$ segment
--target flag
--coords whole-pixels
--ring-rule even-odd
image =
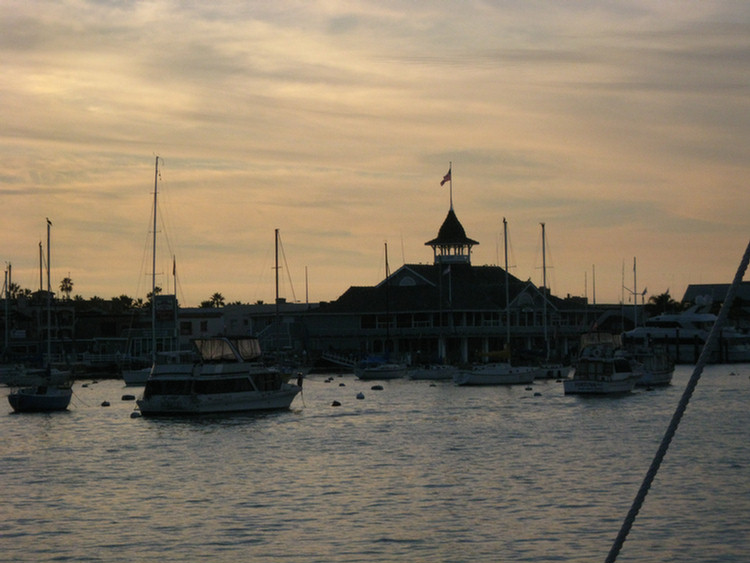
[[[447,182],[451,181],[451,170],[449,167],[449,170],[440,183],[441,187],[442,186]]]

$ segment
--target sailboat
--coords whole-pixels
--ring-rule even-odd
[[[385,321],[386,329],[386,338],[384,344],[384,357],[371,357],[362,361],[355,366],[355,373],[356,377],[362,380],[379,380],[403,378],[406,374],[406,365],[390,361],[389,356],[388,347],[390,339],[390,297],[389,293],[390,279],[390,273],[388,263],[388,252],[387,243],[385,243],[385,281],[386,303],[386,317]]]
[[[548,320],[547,307],[549,291],[547,290],[546,261],[546,240],[545,223],[541,222],[542,245],[543,271],[543,318],[545,349],[545,359],[540,365],[541,369],[537,374],[537,378],[559,379],[563,379],[567,378],[571,370],[571,366],[556,359],[552,358],[548,326]]]
[[[460,386],[479,385],[501,385],[531,383],[542,372],[539,368],[515,366],[511,365],[510,346],[510,311],[509,288],[508,259],[507,232],[507,220],[503,217],[504,235],[505,265],[505,290],[506,312],[506,340],[507,358],[505,362],[483,364],[460,370],[454,375],[453,380],[455,384]]]
[[[287,301],[280,297],[280,285],[279,274],[281,270],[281,265],[279,261],[280,253],[283,258],[286,267],[286,259],[279,228],[274,231],[274,246],[275,260],[274,264],[275,276],[275,307],[274,322],[264,329],[261,334],[264,342],[264,358],[276,366],[277,370],[289,381],[295,374],[300,382],[307,371],[307,367],[295,357],[294,350],[291,325],[282,321],[281,304]],[[290,287],[295,301],[294,288]]]
[[[127,368],[121,370],[122,377],[126,385],[131,386],[140,385],[144,385],[148,379],[153,366],[157,360],[157,342],[156,319],[157,304],[156,287],[156,254],[157,212],[158,183],[159,173],[159,156],[155,156],[155,163],[154,189],[153,212],[152,239],[152,265],[151,288],[151,347],[150,362],[146,365],[129,369]]]
[[[634,257],[633,265],[634,287],[632,292],[634,299],[634,330],[623,334],[622,337],[624,349],[635,364],[635,370],[639,377],[635,385],[648,387],[659,385],[670,385],[673,376],[675,365],[674,361],[668,353],[666,346],[662,343],[654,343],[648,331],[638,333],[638,295],[644,300],[646,290],[639,294],[637,290],[637,277],[636,258]],[[675,322],[669,326],[674,330]]]
[[[9,403],[15,412],[41,412],[62,411],[68,409],[72,396],[72,383],[69,379],[69,373],[51,368],[51,333],[52,329],[51,306],[52,295],[50,273],[50,234],[52,223],[47,218],[47,351],[46,366],[40,369],[33,369],[17,368],[29,385],[12,390],[8,397]]]

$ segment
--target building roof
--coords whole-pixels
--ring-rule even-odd
[[[321,306],[321,312],[332,313],[381,313],[389,310],[394,313],[402,311],[417,312],[460,310],[465,311],[500,311],[506,309],[505,294],[506,270],[497,266],[474,266],[467,264],[440,265],[406,264],[376,286],[352,286],[335,301]],[[508,274],[510,307],[522,307],[531,302],[541,299],[542,291],[528,281],[523,281]],[[548,303],[554,308],[562,308],[562,300],[548,294]]]
[[[476,245],[480,243],[467,237],[464,229],[457,217],[452,207],[451,208],[439,230],[437,238],[431,240],[425,243],[425,245],[432,246],[457,245]]]
[[[719,303],[723,303],[724,300],[731,284],[726,283],[722,284],[689,284],[682,299],[683,302],[696,303],[702,300],[704,305],[711,302]],[[742,281],[738,287],[735,296],[744,301],[750,302],[750,281]]]

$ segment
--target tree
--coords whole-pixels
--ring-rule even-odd
[[[206,308],[214,308],[223,307],[225,304],[224,296],[217,292],[213,294],[209,300],[201,302],[201,307]]]
[[[9,283],[8,291],[10,299],[14,299],[18,297],[21,293],[21,289],[19,285],[14,282]]]
[[[152,292],[147,293],[147,299],[149,304],[153,301],[153,297],[154,295],[158,295],[162,292],[162,288],[158,286],[155,286],[154,291]]]
[[[65,294],[66,300],[70,300],[70,295],[73,289],[73,280],[69,277],[64,277],[60,284],[60,289],[61,293]]]
[[[670,295],[668,289],[665,293],[651,296],[645,306],[646,311],[651,315],[655,315],[667,313],[672,313],[679,312],[682,308],[681,304],[673,299]]]

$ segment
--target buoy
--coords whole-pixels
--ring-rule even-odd
[[[345,383],[339,383],[339,387],[345,387]]]
[[[341,406],[341,403],[339,401],[335,401],[334,399],[331,406],[336,407]]]
[[[111,404],[107,401],[103,401],[101,404],[102,407],[109,407],[110,405]]]
[[[532,387],[531,386],[527,386],[525,389],[525,390],[530,391],[532,390]]]
[[[122,396],[121,400],[124,401],[130,401],[135,400],[135,396],[134,395],[126,394]]]
[[[534,396],[541,396],[541,393],[540,392],[536,392],[535,391]]]
[[[138,411],[133,411],[132,413],[131,411],[130,418],[132,418],[130,419],[137,418],[141,417],[141,413],[137,412]]]
[[[356,396],[357,399],[361,400],[365,398],[363,393],[361,392],[359,392]]]

